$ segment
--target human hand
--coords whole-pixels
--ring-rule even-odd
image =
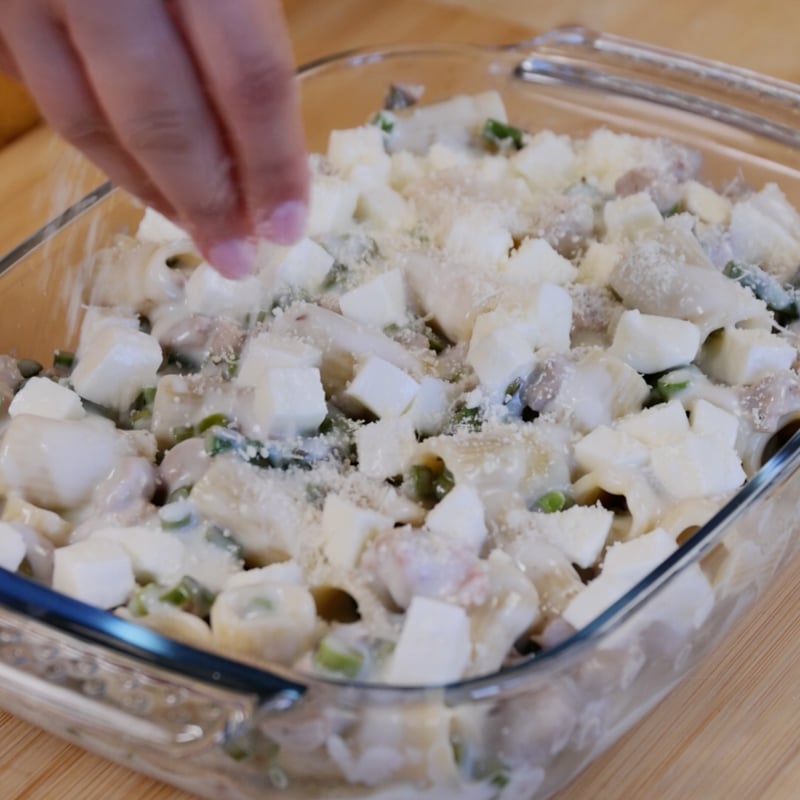
[[[303,233],[307,201],[308,177],[291,49],[279,0],[0,0],[0,67],[25,82],[52,128],[81,150],[115,182],[187,229],[206,258],[226,277],[241,277],[252,272],[255,252],[251,237],[261,237],[289,245]]]

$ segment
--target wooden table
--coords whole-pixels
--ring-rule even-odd
[[[559,800],[751,800],[793,800],[800,797],[800,607],[795,569],[790,568],[710,660],[559,796]],[[359,45],[414,40],[505,42],[523,38],[555,25],[573,22],[736,63],[800,83],[800,49],[796,45],[800,22],[800,5],[794,0],[673,0],[656,4],[648,0],[603,3],[587,0],[405,0],[378,3],[373,0],[285,0],[298,62],[332,51]],[[0,799],[16,800],[190,800],[188,795],[87,754],[0,712]],[[38,128],[0,152],[0,252],[97,182],[97,173],[55,140],[47,128]]]

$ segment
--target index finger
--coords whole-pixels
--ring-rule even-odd
[[[234,154],[240,186],[249,218],[257,233],[279,243],[290,244],[303,233],[308,195],[308,173],[292,52],[279,0],[179,0],[178,7],[188,37]]]

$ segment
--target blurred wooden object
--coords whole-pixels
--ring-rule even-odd
[[[0,147],[29,130],[39,121],[39,113],[34,103],[22,85],[5,75],[0,74]]]

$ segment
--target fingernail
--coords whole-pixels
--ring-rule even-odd
[[[231,279],[241,279],[252,275],[255,270],[256,260],[256,249],[252,243],[241,239],[233,239],[211,245],[208,250],[208,260],[214,268],[225,277]]]
[[[259,235],[276,244],[283,245],[291,245],[298,241],[302,236],[305,230],[307,218],[307,209],[305,204],[299,201],[287,201],[276,208],[266,220],[258,224],[256,230]]]

